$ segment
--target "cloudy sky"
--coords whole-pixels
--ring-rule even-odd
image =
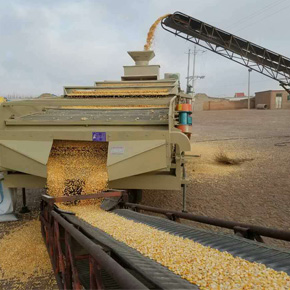
[[[225,0],[72,0],[9,0],[0,0],[0,95],[37,96],[45,92],[61,94],[64,85],[91,85],[98,80],[119,80],[123,72],[122,66],[133,64],[126,51],[131,50],[142,50],[149,27],[159,16],[176,11],[180,11],[286,56],[290,56],[289,24],[290,0],[245,0],[241,1]],[[233,62],[208,51],[197,55],[196,71],[198,75],[205,75],[205,79],[197,81],[196,92],[203,92],[213,96],[232,96],[236,92],[247,92],[247,69]],[[159,26],[153,46],[156,56],[152,63],[161,65],[161,72],[180,72],[183,87],[184,87],[187,68],[187,52],[189,48],[193,49],[193,45],[168,33]],[[278,89],[279,85],[275,81],[253,72],[251,76],[251,92],[269,89]]]

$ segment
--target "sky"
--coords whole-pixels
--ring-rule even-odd
[[[288,17],[290,10],[290,0],[246,0],[240,1],[224,0],[88,0],[0,0],[0,95],[37,96],[43,93],[62,94],[64,86],[93,85],[94,81],[119,80],[123,72],[123,65],[132,65],[133,62],[126,52],[132,50],[142,50],[145,43],[148,30],[154,21],[162,15],[179,11],[286,56],[290,56],[289,22]],[[248,69],[209,51],[205,52],[200,51],[196,58],[196,75],[206,77],[196,81],[195,92],[217,97],[231,97],[237,92],[248,92]],[[193,48],[193,44],[172,35],[159,26],[153,44],[156,56],[150,64],[161,64],[161,73],[180,73],[182,89],[185,89],[187,68],[187,50]],[[251,72],[251,94],[257,91],[280,88],[278,83],[256,72]]]

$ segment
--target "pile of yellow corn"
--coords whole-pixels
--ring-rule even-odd
[[[278,272],[262,264],[249,262],[239,257],[234,257],[230,254],[226,252],[221,252],[215,249],[204,246],[196,242],[158,230],[147,225],[135,222],[114,214],[97,209],[95,205],[77,206],[65,207],[63,208],[75,212],[78,217],[104,231],[117,240],[123,242],[148,257],[167,267],[172,271],[188,281],[197,285],[202,289],[228,289],[232,290],[237,289],[290,289],[290,278],[285,272]]]
[[[5,98],[0,96],[0,104],[7,101],[6,100]]]
[[[51,289],[55,288],[55,281],[48,253],[45,245],[41,236],[40,223],[38,220],[31,220],[20,226],[15,228],[0,239],[0,289],[27,289],[27,287],[35,289],[43,289],[43,284],[41,285],[41,279],[45,280],[46,289]],[[30,286],[26,286],[28,282]]]

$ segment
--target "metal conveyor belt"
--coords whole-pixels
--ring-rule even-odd
[[[69,222],[79,227],[81,231],[101,245],[108,249],[126,265],[130,268],[129,271],[135,276],[150,289],[200,289],[196,286],[172,272],[168,269],[155,261],[143,256],[136,250],[123,243],[116,240],[109,235],[71,214],[62,214]],[[82,265],[81,273],[82,272],[80,279],[85,282],[88,280],[88,269]]]
[[[177,36],[192,42],[222,56],[245,66],[268,77],[280,82],[281,86],[290,93],[290,59],[284,56],[246,40],[220,29],[194,18],[180,12],[175,12],[175,13],[165,18],[161,23],[163,28]]]
[[[142,214],[131,210],[117,209],[114,213],[137,222],[143,223],[163,231],[186,238],[190,239],[199,243],[222,251],[226,251],[234,256],[238,256],[251,262],[256,262],[264,264],[268,267],[278,271],[283,271],[290,275],[290,252],[288,251],[268,246],[262,243],[255,242],[247,239],[228,234],[218,233],[196,228],[182,224],[177,223],[163,218]]]

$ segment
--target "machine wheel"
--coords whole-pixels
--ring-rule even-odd
[[[132,189],[134,190],[129,190],[129,202],[132,203],[140,203],[142,200],[142,190],[136,189]]]

